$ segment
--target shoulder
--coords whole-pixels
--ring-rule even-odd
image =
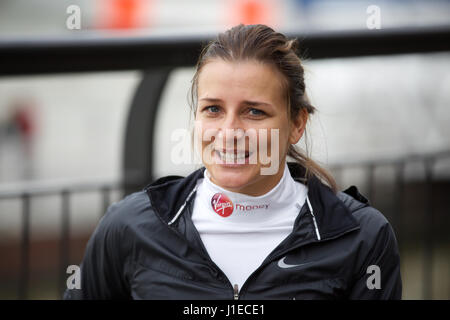
[[[352,217],[359,223],[359,229],[355,236],[355,241],[358,245],[358,250],[361,254],[371,256],[374,260],[376,256],[380,256],[389,251],[394,254],[397,250],[397,240],[393,229],[387,218],[378,210],[370,205],[370,201],[359,192],[353,185],[351,190],[348,189],[342,192],[338,192],[337,196],[341,200],[351,213]]]
[[[98,228],[102,230],[108,230],[121,231],[139,224],[146,220],[150,219],[152,211],[149,199],[145,191],[139,191],[128,195],[121,200],[110,205],[101,220],[100,220]]]
[[[397,240],[393,229],[387,218],[378,210],[370,205],[370,203],[356,188],[346,192],[339,192],[337,196],[349,210],[354,218],[358,223],[360,227],[357,233],[354,234],[354,247],[358,258],[356,263],[357,277],[366,274],[368,266],[372,265],[383,266],[384,271],[399,267],[399,253]]]
[[[368,199],[358,192],[355,186],[354,189],[350,191],[338,192],[337,196],[349,210],[358,223],[360,228],[356,236],[359,250],[363,253],[368,255],[375,259],[375,257],[383,255],[388,252],[395,253],[398,251],[396,237],[393,229],[387,218],[378,210],[370,205]]]
[[[353,186],[345,190],[336,194],[339,199],[341,200],[345,207],[349,210],[352,215],[359,223],[361,228],[368,232],[375,232],[380,229],[385,228],[389,225],[389,222],[385,216],[378,210],[372,206],[369,201],[365,196],[361,194],[355,186]]]

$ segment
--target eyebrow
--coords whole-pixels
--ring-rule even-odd
[[[247,105],[254,106],[262,105],[271,106],[271,104],[263,102],[255,101],[243,100],[242,103]],[[199,100],[201,101],[216,102],[224,102],[220,99],[216,98],[203,98]]]

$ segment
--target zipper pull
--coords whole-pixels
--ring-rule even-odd
[[[234,300],[238,300],[239,298],[239,294],[238,285],[236,284],[234,284]]]

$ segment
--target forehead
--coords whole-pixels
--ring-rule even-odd
[[[256,97],[273,100],[277,100],[283,97],[283,77],[274,66],[253,60],[230,62],[219,59],[214,59],[203,66],[198,78],[198,97],[219,95],[223,96],[238,95],[244,95],[245,98]]]

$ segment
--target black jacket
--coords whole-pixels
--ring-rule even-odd
[[[315,177],[304,180],[304,168],[300,165],[288,163],[293,178],[307,185],[312,212],[305,201],[295,221],[292,233],[279,244],[249,277],[237,294],[225,275],[210,258],[191,219],[194,196],[188,197],[199,179],[203,177],[203,167],[185,178],[173,176],[164,177],[149,185],[142,191],[131,194],[119,202],[111,205],[89,240],[81,266],[81,290],[65,290],[64,299],[71,299],[243,299],[401,299],[402,289],[398,248],[394,232],[385,217],[370,205],[354,186],[336,194]],[[173,223],[169,223],[184,204],[182,212]],[[374,278],[378,276],[380,280],[379,285]],[[286,268],[286,264],[298,266]],[[237,269],[240,262],[235,260]]]

